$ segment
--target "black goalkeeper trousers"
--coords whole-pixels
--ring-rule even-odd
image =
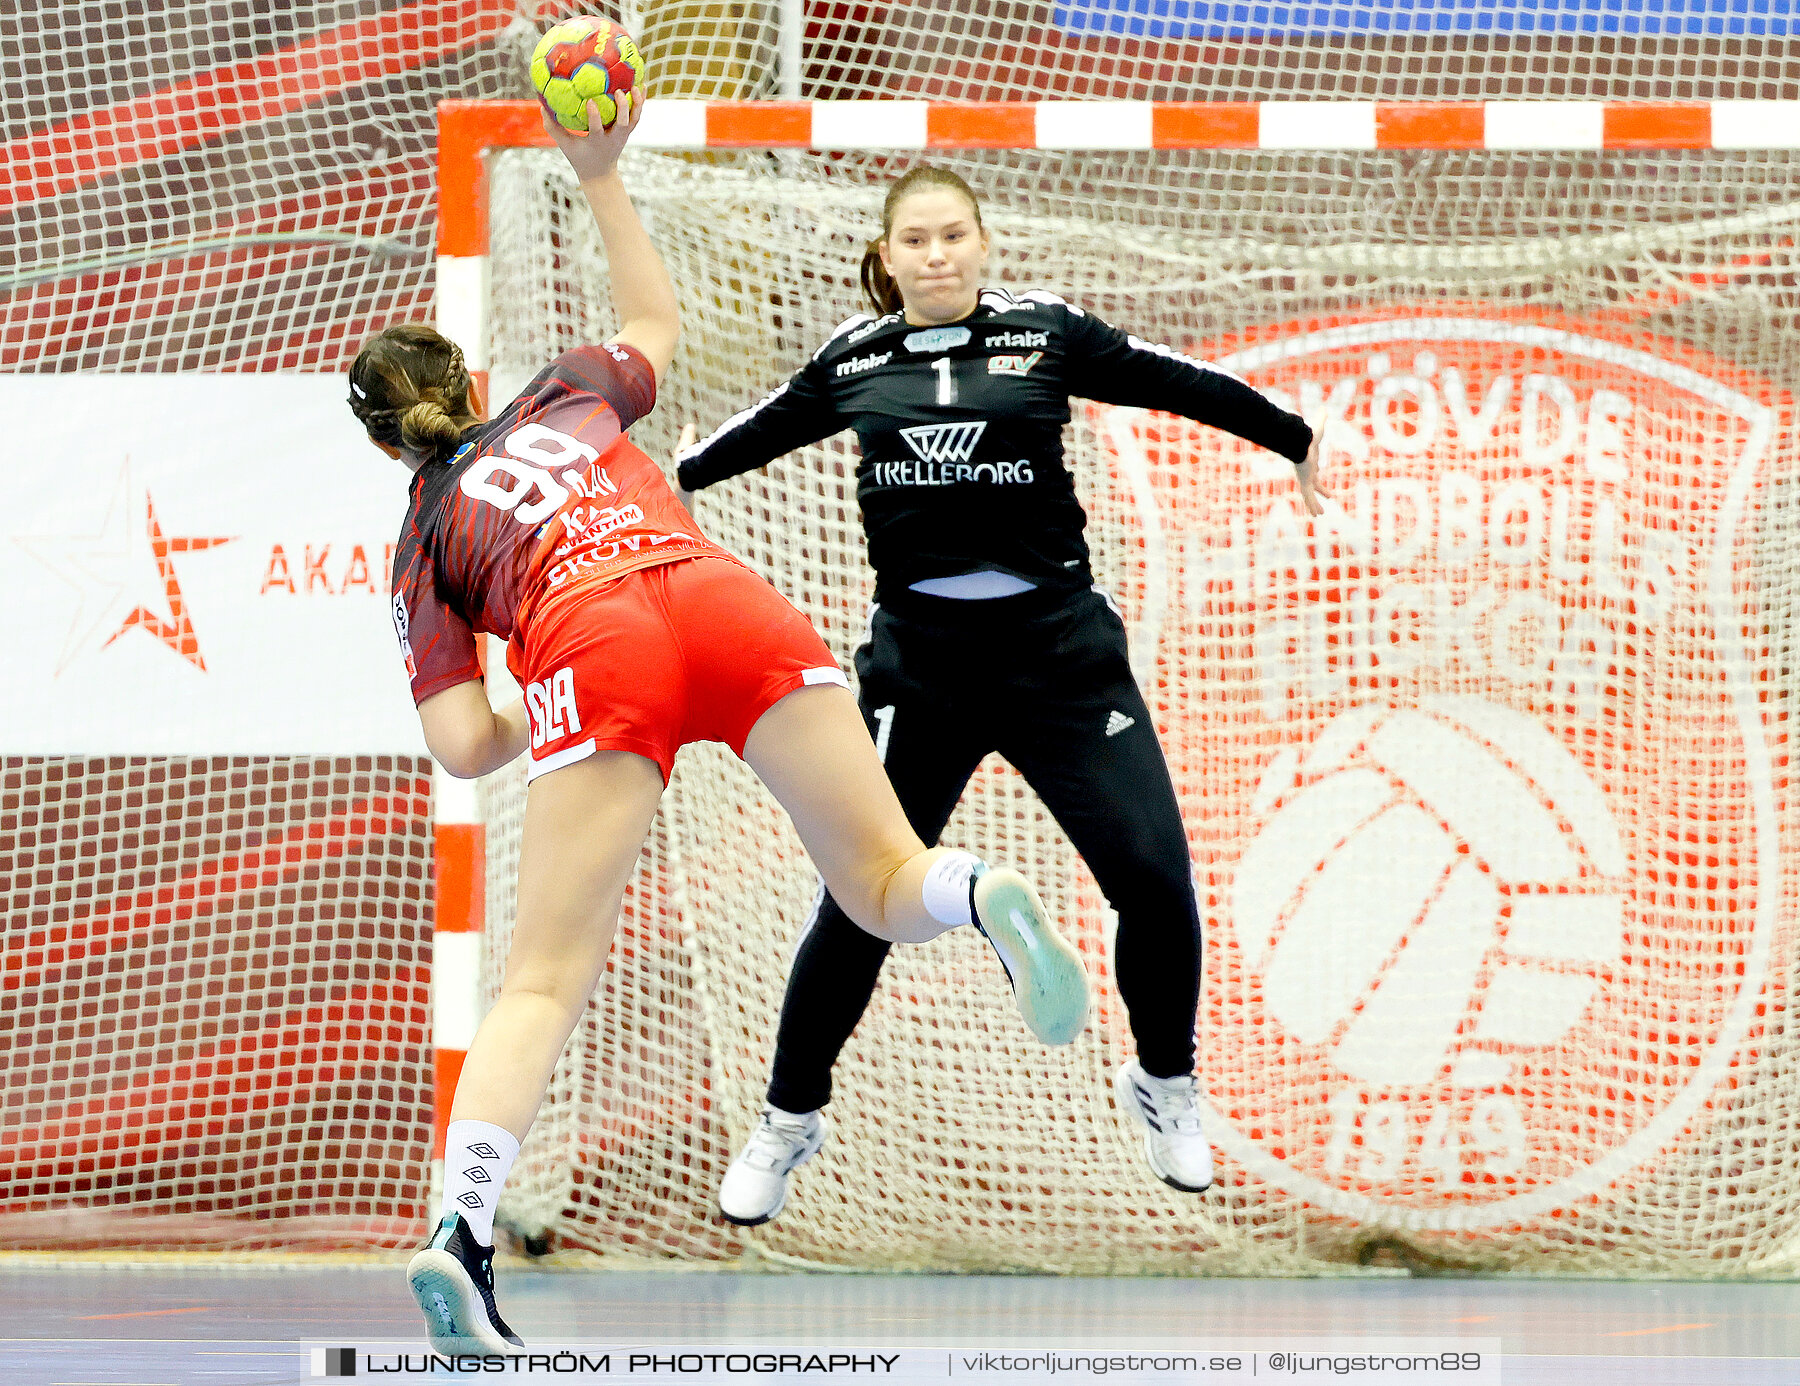
[[[1155,726],[1129,667],[1125,627],[1104,596],[1090,591],[1050,600],[1040,591],[982,602],[910,597],[904,610],[877,606],[856,661],[861,709],[904,810],[923,841],[935,844],[974,770],[988,752],[998,752],[1021,773],[1085,860],[1118,919],[1113,967],[1143,1066],[1154,1077],[1187,1074],[1194,1066],[1202,939],[1187,839]],[[859,929],[828,894],[823,894],[796,950],[782,1010],[768,1100],[776,1108],[804,1114],[828,1103],[833,1066],[876,989],[889,944]]]

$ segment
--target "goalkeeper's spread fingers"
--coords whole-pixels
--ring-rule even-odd
[[[1316,475],[1316,463],[1310,461],[1301,467],[1297,473],[1296,478],[1302,497],[1303,507],[1309,516],[1323,515],[1325,508],[1321,501],[1334,499],[1329,489],[1317,482]]]

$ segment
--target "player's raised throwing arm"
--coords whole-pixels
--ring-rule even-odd
[[[608,259],[609,281],[620,327],[610,340],[636,348],[649,361],[659,385],[672,357],[680,326],[679,303],[667,269],[636,212],[617,169],[618,159],[643,110],[644,98],[634,91],[621,96],[622,113],[610,129],[603,129],[592,105],[589,133],[569,132],[546,107],[544,126],[574,170],[599,229]]]

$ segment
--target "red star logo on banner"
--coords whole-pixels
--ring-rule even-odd
[[[206,666],[173,558],[228,543],[236,537],[167,536],[146,488],[132,485],[128,461],[118,472],[109,501],[88,511],[99,520],[94,530],[15,536],[15,541],[71,589],[74,601],[71,622],[52,667],[57,678],[85,655],[107,648],[129,629],[141,628],[204,673]]]
[[[204,673],[206,668],[193,625],[189,617],[171,555],[199,551],[230,542],[236,537],[202,537],[180,536],[166,539],[147,490],[144,497],[148,536],[158,572],[162,580],[171,620],[165,620],[144,605],[136,606],[101,647],[109,646],[128,630],[138,626],[148,631]]]

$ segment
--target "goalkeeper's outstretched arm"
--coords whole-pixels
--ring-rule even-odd
[[[668,271],[637,214],[617,169],[618,159],[641,114],[645,98],[632,91],[620,99],[624,109],[609,131],[601,129],[596,108],[590,102],[590,133],[568,132],[546,107],[544,126],[572,166],[597,224],[608,260],[610,282],[619,328],[610,341],[622,342],[644,354],[660,383],[672,357],[679,331],[679,305]]]

